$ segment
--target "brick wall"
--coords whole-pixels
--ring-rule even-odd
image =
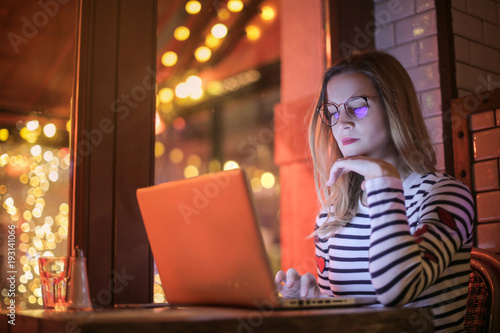
[[[442,124],[442,115],[437,37],[436,15],[434,0],[375,0],[374,5],[374,15],[377,27],[375,34],[375,44],[377,49],[386,51],[395,56],[407,70],[412,79],[418,94],[424,118],[435,147],[437,158],[437,167],[440,171],[444,171],[444,154]]]
[[[435,146],[438,160],[437,166],[439,170],[444,170],[444,160],[442,124],[442,112],[438,62],[438,53],[436,15],[434,0],[374,0],[374,15],[378,28],[375,34],[375,44],[377,49],[388,51],[401,61],[410,74],[418,93],[424,117]],[[488,0],[452,0],[452,26],[454,35],[457,88],[459,96],[476,95],[483,97],[489,96],[489,91],[500,88],[500,1]],[[474,182],[473,189],[476,193],[478,220],[477,239],[478,247],[500,252],[500,221],[500,211],[497,207],[500,196],[499,168],[500,149],[493,149],[494,155],[485,157],[480,154],[481,148],[491,152],[491,146],[499,141],[494,138],[500,135],[500,110],[492,110],[474,117],[470,130],[484,139],[484,147],[478,147],[479,156],[473,166],[475,172],[473,176]]]
[[[500,3],[492,0],[452,0],[452,11],[455,51],[457,84],[459,96],[463,96],[497,88],[500,88]]]
[[[452,11],[457,85],[459,96],[475,95],[481,98],[490,96],[493,89],[500,89],[500,2],[489,0],[452,0]],[[489,250],[500,253],[500,189],[499,174],[500,144],[500,105],[498,109],[474,114],[471,118],[469,127],[474,147],[472,167],[472,187],[476,200],[477,224],[477,246]]]

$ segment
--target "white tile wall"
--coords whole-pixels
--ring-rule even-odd
[[[395,24],[391,23],[384,26],[379,26],[375,32],[375,44],[377,49],[385,50],[395,45],[394,29],[394,25]]]
[[[412,16],[400,21],[396,22],[395,30],[396,40],[396,44],[407,42],[415,39],[424,37],[429,36],[437,33],[436,19],[436,15],[434,10],[430,10],[417,15]]]
[[[394,13],[393,18],[394,21],[399,20],[406,17],[413,16],[415,13],[415,0],[397,0],[398,5],[400,6],[394,7],[399,9]]]
[[[425,122],[427,126],[429,134],[433,143],[435,144],[444,142],[443,141],[443,136],[442,119],[441,115],[425,119]]]
[[[434,63],[423,65],[416,68],[410,69],[407,71],[412,79],[417,91],[427,90],[440,87],[440,81],[439,83],[440,78],[439,74],[438,63],[434,61]]]
[[[422,111],[436,150],[438,170],[444,171],[444,150],[442,134],[442,123],[441,116],[442,112],[438,60],[437,30],[435,6],[435,0],[395,0],[391,6],[390,1],[375,1],[374,8],[375,18],[387,18],[387,12],[391,13],[390,22],[384,21],[385,25],[380,27],[375,37],[375,44],[377,49],[385,50],[394,55],[403,65],[407,70],[413,82],[418,93]],[[389,8],[397,9],[389,12]]]
[[[417,49],[417,41],[398,46],[391,49],[388,49],[388,52],[398,59],[405,68],[411,68],[417,66],[418,62]]]
[[[430,9],[435,8],[435,1],[433,0],[416,0],[416,12],[419,13]]]
[[[420,94],[420,98],[421,106],[424,117],[428,117],[432,116],[441,115],[442,111],[441,96],[441,89],[432,89],[434,90],[425,91]]]
[[[426,38],[418,40],[418,64],[425,64],[430,62],[439,60],[437,36],[433,34],[433,36]]]

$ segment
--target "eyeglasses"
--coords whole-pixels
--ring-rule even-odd
[[[373,99],[379,96],[353,96],[347,100],[343,103],[339,104],[331,103],[323,103],[317,110],[323,123],[329,126],[333,126],[337,124],[340,114],[339,108],[343,105],[347,115],[352,119],[357,120],[361,120],[367,116],[369,107],[368,103],[368,99]]]

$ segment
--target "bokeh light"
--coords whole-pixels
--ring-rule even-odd
[[[205,62],[209,60],[211,56],[211,49],[205,46],[199,46],[195,51],[195,58],[200,62]]]
[[[244,5],[242,1],[240,0],[229,0],[227,4],[227,8],[232,12],[239,12],[243,9]]]
[[[188,39],[190,35],[190,31],[187,27],[183,26],[178,26],[174,31],[174,38],[180,41],[183,41]]]
[[[161,58],[161,62],[164,66],[169,67],[174,66],[177,62],[178,57],[176,53],[172,51],[168,51],[164,53]]]
[[[186,4],[185,8],[187,13],[191,14],[195,14],[199,13],[201,9],[201,5],[199,1],[188,1]]]

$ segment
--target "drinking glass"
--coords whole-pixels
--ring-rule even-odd
[[[44,308],[59,311],[67,309],[67,290],[69,271],[69,257],[41,257],[37,260],[39,261],[39,272],[40,276]]]

